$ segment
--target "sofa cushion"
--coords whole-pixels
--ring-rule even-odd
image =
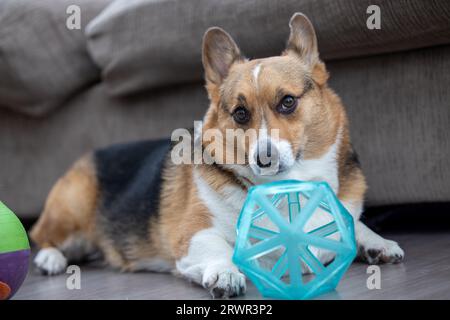
[[[144,93],[138,97],[114,98],[108,95],[102,83],[98,83],[71,98],[64,107],[56,110],[46,117],[36,118],[24,117],[5,109],[0,109],[0,199],[21,217],[37,217],[42,209],[46,198],[52,186],[64,173],[76,159],[95,148],[104,147],[110,144],[141,139],[169,137],[173,129],[184,127],[191,128],[195,119],[201,119],[207,107],[207,98],[204,88],[200,85],[184,86],[176,90],[164,91],[157,93]]]
[[[330,75],[330,85],[340,96],[348,112],[352,142],[359,156],[368,184],[367,205],[371,206],[399,204],[450,201],[450,92],[447,87],[450,82],[450,73],[441,71],[450,69],[450,45],[398,53],[334,61],[327,64]]]
[[[108,4],[109,0],[92,1],[88,0],[1,0],[0,8],[0,107],[7,107],[31,115],[40,115],[49,111],[77,90],[100,78],[100,73],[87,54],[83,27]],[[69,30],[66,25],[66,19],[71,15],[65,12],[70,5],[78,5],[81,10],[81,30]]]
[[[89,52],[100,67],[108,89],[113,95],[124,95],[151,88],[192,81],[198,81],[202,79],[201,56],[201,45],[202,35],[208,27],[216,25],[228,30],[249,57],[260,57],[279,54],[283,50],[288,34],[288,21],[294,12],[300,11],[309,16],[316,28],[322,58],[326,60],[337,59],[411,49],[441,44],[450,43],[450,0],[427,1],[423,0],[386,0],[376,1],[381,10],[381,30],[368,30],[366,23],[369,16],[366,11],[372,0],[234,0],[116,0],[87,26]]]

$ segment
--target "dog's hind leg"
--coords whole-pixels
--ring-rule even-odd
[[[51,275],[63,272],[67,265],[68,261],[81,259],[94,248],[94,240],[95,216],[97,206],[98,186],[92,157],[88,155],[78,160],[66,174],[58,180],[52,189],[47,199],[44,210],[39,219],[30,232],[30,236],[40,249],[33,261],[43,273]]]

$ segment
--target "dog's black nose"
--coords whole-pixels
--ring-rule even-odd
[[[256,160],[258,167],[262,168],[266,168],[271,167],[271,156],[272,158],[271,145],[270,140],[267,140],[266,146],[262,145],[261,147],[258,147],[257,155]]]
[[[270,160],[265,163],[262,162],[260,157],[258,153],[257,159],[257,163],[258,167],[263,168],[267,168],[271,166],[271,162]]]

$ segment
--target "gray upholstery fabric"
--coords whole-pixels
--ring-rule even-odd
[[[450,0],[381,0],[377,1],[367,0],[285,0],[281,1],[265,0],[134,0],[117,0],[88,25],[87,32],[90,54],[102,70],[103,78],[110,93],[117,95],[126,95],[146,89],[200,80],[202,76],[200,53],[202,35],[208,27],[215,25],[225,28],[235,39],[249,57],[260,57],[278,54],[283,50],[289,31],[288,22],[293,13],[301,11],[311,19],[316,28],[322,58],[327,60],[411,49],[433,45],[450,43]],[[367,7],[375,3],[381,7],[381,30],[369,30],[366,25]]]
[[[328,66],[331,73],[331,85],[342,99],[349,113],[352,139],[361,161],[369,186],[367,205],[383,205],[428,202],[450,201],[450,93],[449,89],[450,75],[446,70],[450,70],[450,45],[403,53],[390,54],[371,57],[331,62]]]
[[[21,216],[37,216],[53,183],[68,169],[73,162],[86,152],[96,148],[118,142],[150,138],[169,137],[174,128],[193,127],[193,121],[202,118],[207,106],[207,99],[203,85],[185,86],[171,90],[145,94],[133,98],[121,99],[109,98],[101,84],[92,87],[46,117],[40,118],[32,118],[23,116],[5,109],[0,109],[0,199]]]
[[[110,0],[100,0],[96,1],[84,0],[1,0],[0,5],[0,107],[6,107],[34,116],[44,114],[58,105],[79,89],[99,79],[100,71],[92,62],[87,53],[84,32],[84,26],[108,4]],[[81,22],[82,30],[69,30],[66,26],[66,20],[68,16],[66,10],[69,5],[78,5],[81,10]]]

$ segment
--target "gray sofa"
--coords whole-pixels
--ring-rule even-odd
[[[330,83],[344,101],[350,117],[352,138],[368,180],[367,206],[450,201],[450,21],[450,2],[446,0],[429,1],[425,0],[370,1],[364,0],[176,0],[2,0],[0,4],[0,199],[23,218],[37,217],[53,183],[80,155],[94,148],[117,142],[169,136],[174,128],[192,127],[194,120],[201,118],[208,105],[206,93],[203,87],[200,48],[203,31],[215,24],[226,29],[238,41],[247,57],[262,57],[281,53],[287,37],[289,17],[298,10],[309,16],[316,28],[321,56],[326,62],[331,75]],[[381,30],[370,30],[366,27],[367,7],[375,3],[381,8]],[[81,8],[81,30],[70,30],[66,27],[67,7],[73,3]]]

